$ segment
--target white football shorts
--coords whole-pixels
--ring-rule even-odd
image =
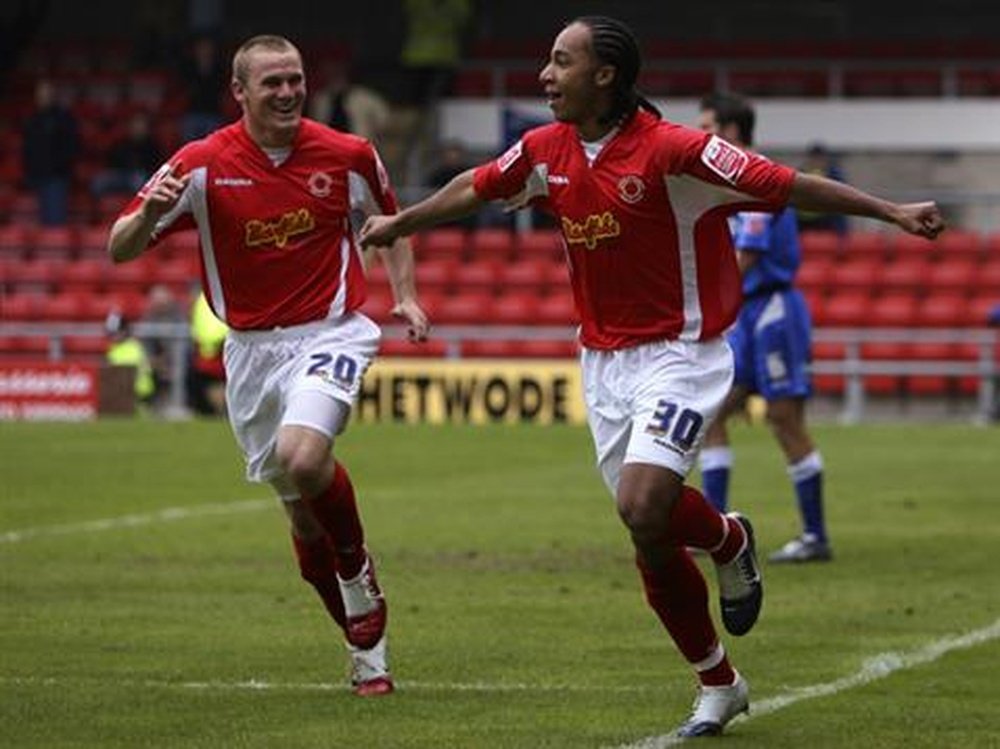
[[[584,350],[581,354],[584,396],[599,469],[612,495],[616,494],[622,466],[626,463],[646,463],[664,467],[684,476],[689,473],[708,427],[719,411],[733,381],[734,365],[732,352],[723,338],[705,342],[661,341],[616,351]]]
[[[275,450],[278,429],[284,425],[303,425],[319,431],[332,439],[343,426],[344,404],[350,409],[357,398],[362,378],[376,354],[381,334],[379,326],[362,314],[355,312],[335,320],[326,320],[288,328],[263,331],[230,331],[225,344],[224,359],[227,376],[226,394],[230,423],[247,460],[247,479],[257,482],[269,481],[282,473],[276,459]]]

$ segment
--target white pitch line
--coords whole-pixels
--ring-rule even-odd
[[[887,677],[897,671],[905,670],[933,662],[951,651],[972,648],[1000,637],[1000,618],[989,626],[960,635],[948,637],[932,642],[917,650],[901,653],[892,651],[880,654],[866,660],[857,672],[833,681],[796,688],[774,697],[751,703],[752,714],[738,716],[732,723],[742,722],[783,709],[801,701],[831,695],[868,684]],[[671,734],[644,738],[632,743],[619,745],[616,749],[661,749],[680,744],[686,740]]]
[[[274,506],[274,500],[246,500],[244,501],[216,503],[184,507],[173,507],[146,514],[134,514],[67,524],[34,527],[0,533],[0,545],[17,543],[40,537],[69,535],[79,533],[88,533],[203,517],[227,515],[257,511]]]
[[[345,682],[341,683],[316,682],[312,683],[274,682],[254,679],[231,682],[217,681],[195,682],[174,682],[170,681],[114,679],[107,681],[94,678],[22,677],[0,677],[0,685],[27,686],[48,686],[60,688],[75,685],[86,686],[111,685],[130,689],[141,688],[174,689],[201,691],[234,691],[267,692],[295,691],[300,692],[325,692],[348,691],[351,686]],[[403,691],[431,691],[500,693],[507,692],[544,693],[548,692],[633,693],[657,691],[662,688],[657,685],[644,686],[626,685],[619,686],[607,685],[500,683],[475,682],[459,683],[407,681],[397,681],[396,686]]]

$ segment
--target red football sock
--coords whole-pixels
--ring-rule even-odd
[[[311,541],[304,541],[293,534],[292,538],[302,578],[311,584],[318,593],[330,615],[342,629],[346,626],[346,615],[337,577],[335,556],[332,545],[325,535]]]
[[[669,521],[667,541],[675,545],[708,550],[716,562],[723,563],[730,562],[743,547],[745,536],[742,526],[736,521],[719,513],[697,489],[685,485],[680,498],[673,509]]]
[[[671,636],[681,653],[696,671],[702,684],[714,686],[733,684],[735,674],[718,639],[709,611],[707,586],[701,572],[685,547],[666,551],[661,558],[661,568],[655,571],[648,568],[637,555],[636,562],[642,578],[647,601]]]
[[[330,485],[325,492],[308,500],[309,505],[318,521],[330,537],[336,554],[337,570],[343,579],[355,578],[362,569],[366,556],[363,530],[357,508],[353,487],[346,469],[338,462],[335,467],[334,475]]]

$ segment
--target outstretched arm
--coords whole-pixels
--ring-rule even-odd
[[[408,236],[417,231],[441,223],[466,216],[475,212],[485,201],[479,198],[473,186],[473,170],[470,169],[458,175],[442,188],[427,198],[392,216],[373,216],[368,218],[360,233],[360,240],[363,246],[381,245],[389,247],[397,238]]]
[[[790,195],[790,202],[800,208],[813,211],[867,217],[894,224],[909,233],[933,239],[946,227],[937,205],[933,202],[899,204],[876,197],[844,183],[838,182],[816,175],[797,173],[795,177]]]
[[[375,248],[385,266],[392,290],[395,303],[391,314],[407,323],[408,336],[411,341],[418,342],[426,340],[429,330],[428,317],[418,303],[414,275],[414,265],[412,252],[409,240],[399,239],[390,246]]]

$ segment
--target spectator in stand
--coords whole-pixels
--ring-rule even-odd
[[[106,168],[94,177],[91,187],[93,193],[98,196],[113,193],[135,193],[162,163],[163,155],[157,142],[151,133],[149,116],[143,112],[136,112],[130,119],[128,132],[111,146],[108,153]]]
[[[455,139],[442,143],[439,153],[437,163],[428,175],[426,181],[426,187],[434,189],[441,189],[454,178],[474,165],[463,142]],[[478,225],[477,216],[467,216],[447,223],[447,225],[468,229],[473,229]]]
[[[105,320],[105,329],[109,342],[106,357],[108,363],[117,366],[130,366],[135,368],[134,391],[137,403],[141,405],[148,405],[154,396],[155,387],[152,369],[145,349],[140,341],[133,336],[129,321],[119,311],[112,311]]]
[[[805,160],[800,169],[801,173],[822,176],[840,182],[846,182],[845,176],[834,154],[823,143],[815,143],[808,148]],[[796,213],[800,232],[817,231],[832,231],[842,237],[846,235],[848,231],[847,217],[841,214],[831,213],[823,213],[797,208]]]
[[[8,9],[4,12],[4,18],[0,19],[0,94],[4,93],[8,77],[15,71],[20,55],[29,44],[48,15],[50,0],[17,0],[16,4],[12,2],[5,3]]]
[[[354,82],[346,65],[336,60],[328,60],[324,65],[321,75],[322,85],[310,94],[308,111],[310,117],[343,132],[350,132],[377,144],[389,123],[391,115],[390,105],[379,93],[372,89]]]
[[[79,149],[78,129],[76,120],[70,110],[58,102],[54,85],[48,79],[42,79],[37,82],[35,93],[35,111],[26,121],[23,128],[23,169],[27,186],[36,192],[41,222],[46,226],[63,225],[67,222],[69,193],[72,176]]]
[[[225,389],[226,379],[223,358],[223,348],[228,330],[228,326],[216,317],[203,292],[198,294],[191,312],[190,332],[193,346],[192,359],[187,381],[189,406],[198,414],[209,416],[225,415]]]
[[[404,0],[407,31],[401,56],[401,60],[407,80],[405,92],[406,104],[420,106],[448,92],[456,69],[461,60],[462,43],[464,33],[472,14],[471,0]]]
[[[182,119],[181,128],[182,137],[185,142],[202,138],[212,132],[222,124],[221,102],[229,81],[227,66],[220,53],[216,40],[209,34],[197,36],[192,45],[190,54],[183,59],[180,68],[181,78],[188,87],[188,110]]]
[[[154,396],[152,400],[154,407],[160,406],[173,385],[176,350],[176,339],[163,335],[142,336],[142,342],[146,350],[152,370],[154,385]],[[175,325],[187,322],[184,313],[172,291],[166,285],[158,284],[151,288],[148,296],[146,310],[140,322],[146,324],[167,325],[171,324]]]
[[[933,203],[898,205],[824,178],[799,173],[711,135],[662,120],[658,109],[635,89],[642,64],[637,42],[630,28],[613,18],[590,16],[571,21],[558,35],[538,79],[557,122],[530,130],[499,158],[462,173],[438,192],[394,215],[369,216],[361,232],[361,245],[383,246],[444,221],[472,213],[489,200],[503,200],[511,210],[535,204],[559,218],[578,315],[584,394],[598,465],[631,537],[646,597],[702,685],[693,712],[679,732],[682,737],[716,735],[750,704],[748,683],[733,667],[711,620],[706,583],[688,548],[707,550],[717,569],[722,621],[730,634],[745,635],[757,621],[764,595],[751,524],[739,514],[721,515],[686,479],[705,434],[726,396],[733,378],[733,356],[722,335],[736,319],[741,300],[739,271],[726,218],[739,210],[779,209],[788,203],[880,219],[930,239],[944,229],[940,213]]]

